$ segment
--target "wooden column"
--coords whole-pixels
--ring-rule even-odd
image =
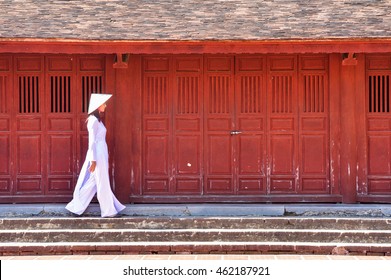
[[[356,81],[357,77],[357,60],[350,55],[346,57],[341,56],[340,87],[341,115],[341,141],[340,156],[341,184],[342,202],[347,203],[355,203],[357,194],[356,186],[357,174],[357,139],[356,135],[357,127],[356,105],[357,83]]]
[[[114,97],[115,108],[114,127],[115,125],[114,136],[114,163],[115,192],[119,200],[124,203],[129,203],[131,172],[132,147],[131,136],[132,128],[133,124],[131,111],[132,97],[130,88],[133,82],[131,73],[132,71],[131,63],[129,62],[129,68],[115,68],[115,99]]]
[[[340,54],[331,54],[329,57],[329,78],[330,100],[330,169],[330,183],[332,187],[331,192],[334,195],[341,195],[340,152],[341,149],[340,144],[341,122],[340,124],[341,116],[341,103],[340,99],[341,95],[340,87],[341,79],[340,73],[341,69],[341,58]]]

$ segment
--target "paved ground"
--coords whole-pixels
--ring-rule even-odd
[[[126,216],[171,216],[176,217],[181,216],[185,217],[190,216],[325,216],[323,217],[338,216],[381,217],[391,217],[391,204],[250,204],[245,204],[133,204],[128,204],[126,209],[120,213]],[[0,217],[14,217],[45,216],[70,216],[70,214],[65,208],[65,204],[4,204],[0,206]],[[83,216],[100,216],[99,204],[91,204],[87,209]]]
[[[391,256],[349,256],[327,255],[57,255],[55,256],[0,256],[0,260],[53,260],[57,261],[70,260],[139,260],[143,261],[148,260],[173,260],[171,261],[180,260],[192,260],[196,261],[213,260],[301,260],[305,261],[314,260],[386,260],[391,261]]]

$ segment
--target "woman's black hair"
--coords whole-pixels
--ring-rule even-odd
[[[101,119],[100,114],[98,109],[97,109],[88,115],[92,116],[91,115],[95,116],[98,120],[100,123],[101,121]]]

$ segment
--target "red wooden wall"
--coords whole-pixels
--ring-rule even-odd
[[[142,59],[141,98],[142,133],[138,146],[141,150],[141,176],[134,186],[133,199],[143,201],[150,199],[166,201],[175,200],[224,201],[278,201],[293,200],[334,201],[338,199],[330,174],[334,171],[330,169],[330,102],[328,69],[329,61],[327,55],[275,56],[249,55],[244,56],[207,55],[203,56],[147,56]]]
[[[118,197],[124,202],[346,202],[391,202],[391,119],[390,88],[391,54],[359,54],[346,60],[341,54],[199,55],[130,55],[126,68],[115,68],[115,62],[112,55],[62,55],[0,54],[0,202],[69,202],[86,151],[87,139],[85,120],[89,94],[95,91],[114,93],[106,118],[110,151],[112,183]]]
[[[85,155],[88,141],[85,120],[88,105],[89,95],[93,92],[101,92],[105,90],[105,73],[106,61],[104,56],[87,56],[23,55],[11,56],[0,56],[0,140],[1,144],[0,185],[0,201],[9,202],[52,202],[69,200]]]
[[[391,95],[390,90],[391,62],[391,56],[387,55],[368,55],[366,58],[365,89],[365,102],[363,102],[362,115],[365,115],[365,126],[358,130],[358,134],[361,140],[359,147],[359,154],[364,155],[358,158],[359,171],[358,176],[359,179],[357,192],[359,201],[390,201],[391,187]]]

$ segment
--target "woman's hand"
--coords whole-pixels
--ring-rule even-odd
[[[96,166],[96,161],[91,161],[91,164],[89,168],[89,170],[92,174],[95,170]]]

